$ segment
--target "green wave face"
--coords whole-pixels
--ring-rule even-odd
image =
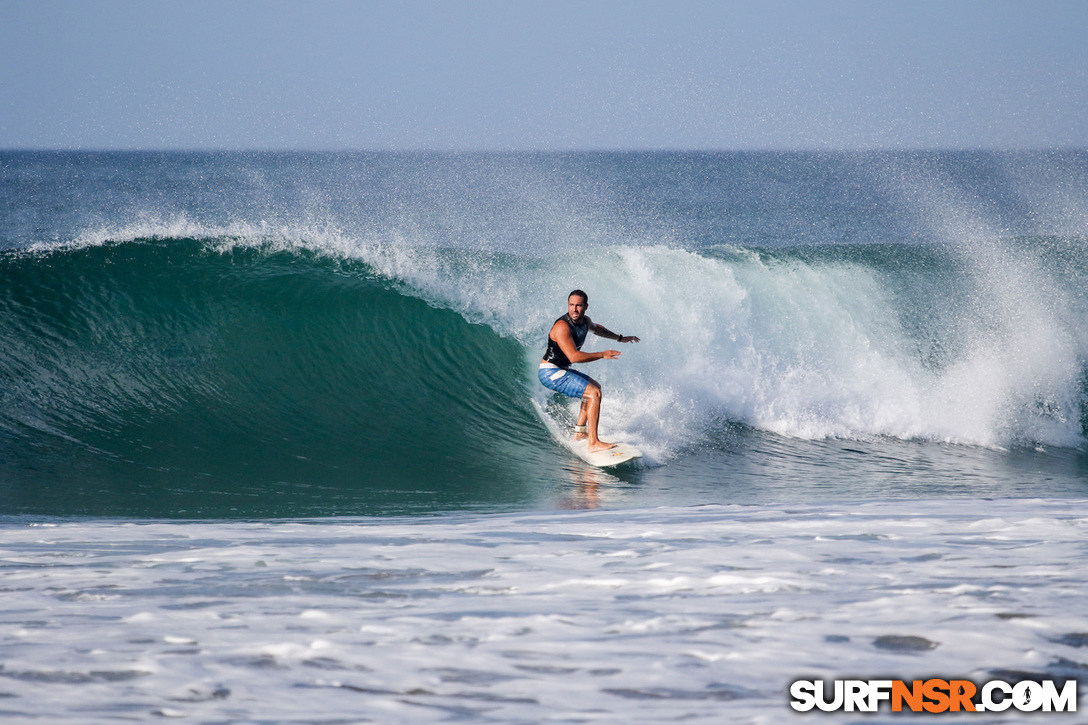
[[[492,506],[524,501],[542,465],[540,448],[548,449],[548,438],[525,393],[525,353],[520,345],[456,314],[395,290],[362,262],[329,261],[306,253],[243,249],[210,252],[199,239],[128,242],[55,252],[8,254],[0,259],[0,498],[6,513],[211,516],[319,515],[441,510],[483,501]]]

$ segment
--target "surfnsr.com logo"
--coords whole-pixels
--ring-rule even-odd
[[[1053,680],[1008,682],[1000,680],[992,680],[979,687],[971,681],[959,679],[946,680],[934,678],[907,682],[902,680],[860,679],[834,680],[831,688],[822,680],[797,680],[790,685],[791,706],[795,711],[808,712],[815,708],[822,711],[877,712],[883,702],[887,702],[892,712],[1001,712],[1011,708],[1023,712],[1075,712],[1077,708],[1077,680],[1065,680],[1060,687]]]

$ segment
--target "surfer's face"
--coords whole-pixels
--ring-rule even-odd
[[[571,295],[568,299],[568,313],[571,319],[576,322],[582,318],[588,306],[587,302],[580,295]]]

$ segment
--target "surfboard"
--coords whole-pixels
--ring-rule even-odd
[[[642,457],[642,452],[632,445],[627,443],[616,443],[615,447],[607,450],[592,453],[588,451],[587,441],[574,441],[571,447],[575,454],[588,464],[601,468],[609,468]]]

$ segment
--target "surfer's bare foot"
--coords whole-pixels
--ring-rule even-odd
[[[608,450],[616,447],[616,443],[607,443],[599,440],[597,443],[590,443],[587,447],[589,452],[592,453]]]
[[[586,433],[576,432],[572,438],[576,441],[581,441],[587,439],[588,435]]]

